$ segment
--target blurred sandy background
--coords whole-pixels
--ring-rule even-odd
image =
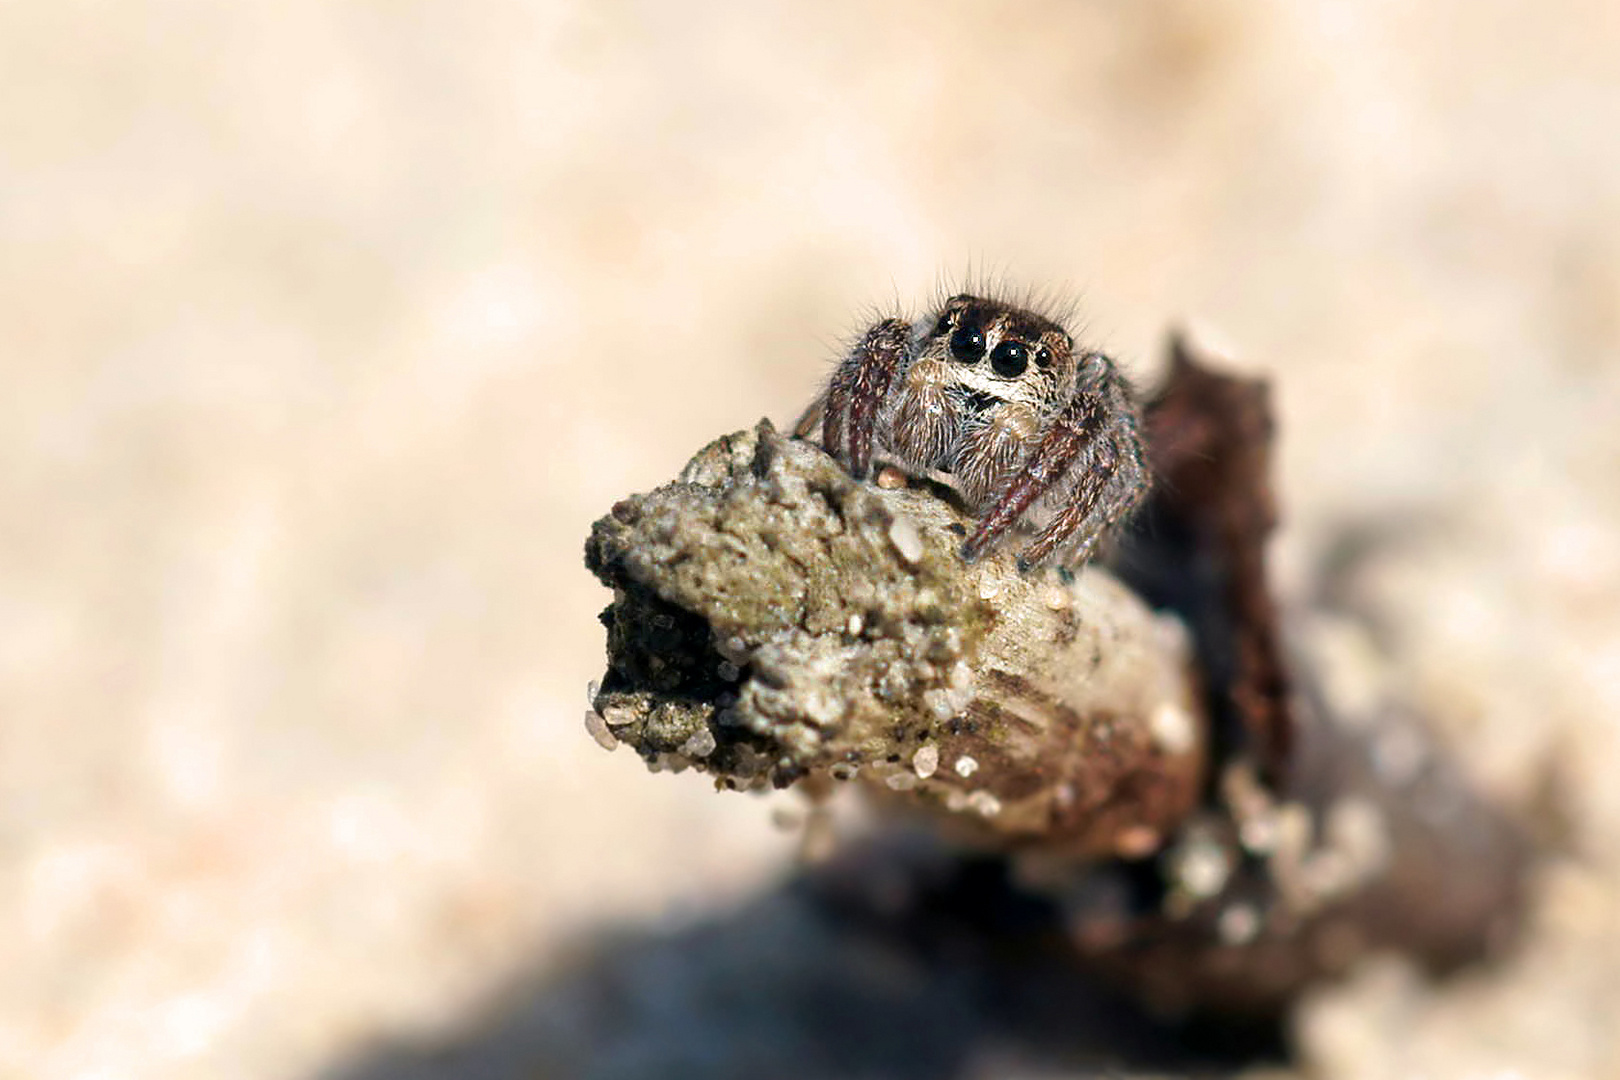
[[[1299,1065],[1327,1076],[1620,1076],[1620,283],[1620,10],[1610,0],[1433,2],[713,3],[90,3],[14,0],[0,9],[0,1076],[55,1078],[317,1077],[382,1044],[458,1031],[517,973],[539,970],[602,927],[664,926],[753,894],[792,862],[767,806],[600,751],[581,729],[586,681],[601,674],[603,593],[580,566],[585,530],[619,495],[662,482],[710,436],[797,411],[847,336],[878,307],[913,308],[970,265],[1081,295],[1090,337],[1150,377],[1167,326],[1188,319],[1276,381],[1283,426],[1283,583],[1297,599],[1344,528],[1384,536],[1389,550],[1352,573],[1355,602],[1380,615],[1413,685],[1463,742],[1482,783],[1526,806],[1551,770],[1572,853],[1546,871],[1532,944],[1503,969],[1428,993],[1384,966],[1306,1006],[1298,1025]]]

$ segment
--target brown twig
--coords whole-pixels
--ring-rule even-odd
[[[1268,481],[1271,422],[1264,385],[1215,373],[1177,342],[1169,379],[1146,413],[1159,487],[1118,561],[1125,583],[1092,566],[1073,579],[1022,574],[1006,555],[965,564],[957,552],[970,525],[946,488],[889,476],[858,484],[816,447],[779,436],[769,424],[713,442],[670,485],[620,503],[592,529],[586,563],[616,594],[606,613],[610,665],[586,722],[603,745],[629,744],[656,769],[699,769],[731,789],[858,780],[891,808],[930,816],[949,837],[1007,855],[1025,884],[1060,907],[1079,958],[1164,1009],[1273,1010],[1310,979],[1340,970],[1370,949],[1397,948],[1437,970],[1485,955],[1518,921],[1528,852],[1515,829],[1470,791],[1395,694],[1372,693],[1376,708],[1333,700],[1316,665],[1289,653],[1264,572],[1264,544],[1276,518]],[[1295,652],[1312,644],[1311,632],[1286,635]]]
[[[1070,854],[1143,855],[1155,849],[1196,802],[1204,766],[1203,729],[1185,636],[1176,621],[1160,618],[1105,572],[1088,570],[1073,582],[1021,575],[1010,557],[990,557],[968,567],[957,554],[967,519],[932,489],[860,485],[811,444],[785,439],[766,423],[706,447],[674,484],[622,503],[596,525],[586,552],[589,566],[616,590],[606,614],[612,655],[591,722],[599,734],[628,743],[658,768],[698,768],[730,788],[855,780],[947,821],[957,834],[1007,849],[1032,844]]]

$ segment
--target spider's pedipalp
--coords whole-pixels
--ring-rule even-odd
[[[827,391],[823,419],[823,447],[834,456],[845,459],[852,475],[863,480],[869,471],[875,437],[875,423],[879,409],[910,350],[911,329],[903,320],[887,319],[870,328],[834,375]]]

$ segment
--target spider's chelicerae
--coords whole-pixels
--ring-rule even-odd
[[[1012,535],[1032,535],[1018,557],[1023,568],[1051,562],[1065,568],[1076,566],[1138,505],[1150,485],[1138,408],[1130,383],[1104,353],[1077,348],[1072,336],[1053,319],[1004,301],[963,294],[950,298],[934,313],[913,324],[891,317],[869,328],[798,423],[796,433],[807,436],[820,418],[822,446],[859,479],[868,475],[875,453],[885,455],[912,472],[947,471],[977,523],[962,547],[969,562]]]

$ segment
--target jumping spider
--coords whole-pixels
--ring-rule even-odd
[[[875,453],[884,453],[912,472],[947,471],[977,524],[962,546],[963,557],[971,562],[1015,532],[1034,535],[1018,556],[1022,569],[1050,561],[1065,569],[1079,565],[1136,506],[1150,486],[1134,391],[1111,359],[1098,351],[1077,350],[1073,337],[1056,321],[1011,303],[961,293],[913,325],[892,317],[869,328],[795,427],[797,436],[809,435],[820,419],[822,446],[860,480],[868,474]]]

